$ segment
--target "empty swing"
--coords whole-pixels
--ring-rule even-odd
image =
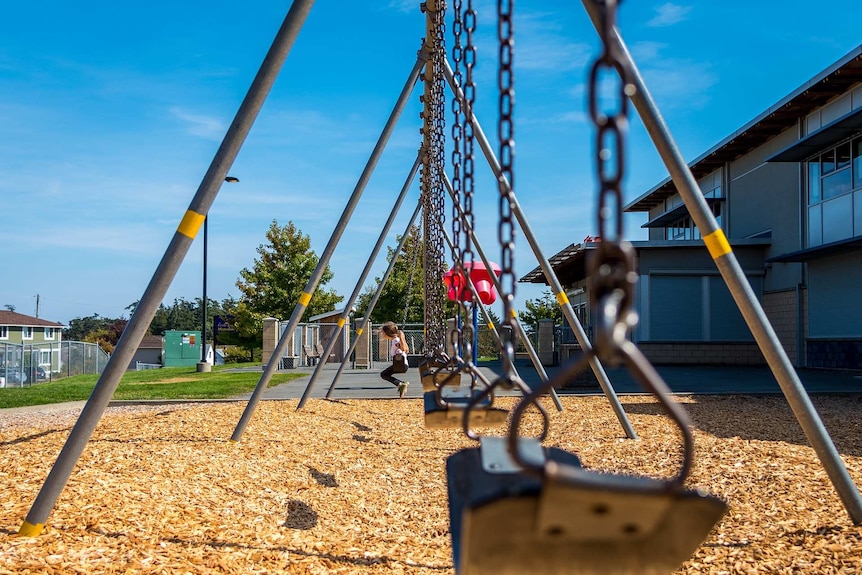
[[[446,466],[454,565],[458,575],[535,573],[670,574],[698,548],[727,510],[725,501],[683,486],[693,466],[694,443],[687,412],[670,397],[670,389],[628,336],[638,319],[632,308],[635,281],[634,250],[622,237],[622,194],[620,187],[624,165],[622,151],[627,103],[627,72],[609,39],[615,23],[616,2],[606,0],[600,4],[604,21],[603,53],[593,66],[590,77],[590,113],[598,129],[597,164],[600,186],[597,223],[603,240],[589,262],[588,287],[591,304],[598,314],[595,347],[566,363],[555,378],[526,393],[513,410],[506,438],[477,437],[465,426],[465,434],[480,441],[479,447],[464,449],[448,457]],[[669,479],[591,471],[584,468],[578,457],[558,448],[541,446],[548,430],[548,418],[538,401],[543,394],[584,370],[594,358],[615,366],[624,365],[644,389],[655,396],[682,435],[682,457],[678,472]],[[500,64],[501,157],[508,158],[509,183],[513,143],[511,137],[511,83],[512,15],[500,6]],[[621,82],[617,114],[609,119],[596,111],[597,72],[603,66],[617,71]],[[509,229],[504,191],[502,186],[500,236],[505,274],[511,267],[513,238],[504,232]],[[521,420],[528,408],[538,409],[543,418],[543,433],[537,438],[520,437]],[[517,383],[511,342],[506,342],[503,353],[506,383]],[[509,293],[502,294],[506,321],[510,321],[510,303],[515,292],[513,281]],[[604,164],[613,156],[617,172],[609,175]],[[615,230],[606,230],[605,221],[614,213]],[[613,155],[604,145],[606,139],[616,145]]]

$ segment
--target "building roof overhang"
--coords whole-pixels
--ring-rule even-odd
[[[862,107],[812,133],[765,160],[769,162],[800,162],[843,140],[851,137],[862,131]]]
[[[847,239],[829,243],[785,254],[767,259],[767,262],[775,262],[779,263],[794,262],[806,262],[811,260],[833,256],[862,250],[862,237],[854,237],[856,238]]]
[[[579,281],[585,280],[587,276],[587,262],[588,252],[593,251],[599,243],[587,243],[585,244],[573,244],[562,250],[549,259],[552,268],[559,281],[564,285],[572,285]],[[646,250],[671,249],[699,249],[706,252],[706,247],[702,240],[649,240],[631,242],[632,247],[637,251]],[[771,238],[747,238],[728,241],[733,248],[766,249],[772,244]],[[537,267],[521,278],[518,283],[549,284],[541,267]]]
[[[673,208],[664,212],[641,226],[643,228],[656,228],[665,227],[669,224],[689,214],[688,208],[685,204],[681,204]],[[711,197],[707,198],[704,198],[709,206],[712,206],[714,203],[723,202],[725,198],[718,198]]]
[[[727,163],[736,160],[784,131],[797,125],[800,119],[838,95],[845,93],[851,86],[862,81],[862,44],[829,67],[691,162],[689,167],[695,179],[701,179]],[[669,177],[625,206],[624,212],[645,212],[659,206],[668,198],[678,193],[672,181]]]

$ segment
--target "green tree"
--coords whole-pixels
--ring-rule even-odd
[[[243,268],[235,285],[242,292],[235,311],[237,330],[244,336],[259,334],[262,328],[262,319],[267,316],[285,320],[291,316],[319,260],[310,246],[310,238],[302,233],[291,221],[282,228],[274,219],[266,233],[267,244],[262,244],[256,249],[259,257],[255,259],[252,269]],[[300,320],[307,321],[310,316],[333,310],[343,298],[332,290],[324,290],[323,286],[332,279],[333,274],[327,265],[321,277],[317,287]]]
[[[555,325],[562,323],[563,317],[562,311],[555,298],[550,290],[546,290],[539,299],[528,299],[524,303],[526,310],[519,313],[519,318],[525,331],[528,335],[532,335],[535,331],[539,319],[553,319]]]
[[[122,318],[108,318],[95,315],[70,320],[69,327],[63,330],[63,338],[69,341],[80,341],[98,343],[108,353],[112,353],[129,320]]]
[[[400,324],[404,321],[405,307],[407,310],[407,323],[424,323],[424,275],[423,258],[424,246],[418,226],[413,226],[401,252],[394,264],[389,277],[381,292],[380,297],[371,315],[371,321],[376,324],[391,320]],[[374,285],[367,287],[359,297],[356,305],[359,317],[365,315],[381,278],[377,277]],[[395,247],[388,247],[387,262],[391,262],[395,254]],[[402,236],[397,236],[397,243],[401,242]]]

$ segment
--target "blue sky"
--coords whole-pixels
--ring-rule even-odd
[[[5,5],[0,45],[0,254],[0,304],[34,316],[39,295],[39,317],[60,322],[94,314],[109,317],[128,315],[124,307],[140,298],[192,198],[290,5],[289,1],[154,1],[143,4],[97,1],[80,3],[36,0]],[[241,183],[224,185],[209,214],[208,297],[220,300],[238,294],[235,284],[241,268],[250,267],[271,221],[296,223],[319,255],[327,244],[415,60],[425,26],[418,0],[356,2],[318,0],[231,171]],[[739,1],[660,2],[629,0],[621,6],[620,29],[685,158],[692,160],[861,43],[859,2],[837,0],[820,7],[799,1]],[[580,2],[521,0],[515,6],[515,192],[546,257],[596,231],[593,131],[586,117],[585,82],[589,63],[600,46]],[[414,159],[420,141],[417,88],[330,262],[335,278],[328,286],[349,297]],[[496,2],[477,0],[477,119],[496,143]],[[628,202],[668,176],[636,116],[632,118],[624,193]],[[491,259],[499,262],[497,190],[484,163],[477,160],[475,215],[479,238]],[[165,299],[202,296],[202,234],[198,235]],[[536,267],[536,259],[519,232],[514,261],[518,278]],[[542,287],[518,284],[516,306],[541,295]],[[641,215],[626,220],[625,237],[644,240]],[[404,208],[387,243],[393,246],[413,209]],[[407,202],[412,207],[419,198],[416,181]],[[373,276],[383,275],[385,261],[374,266]]]

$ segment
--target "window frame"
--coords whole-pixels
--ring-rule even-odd
[[[31,326],[22,326],[22,341],[27,340],[27,341],[35,339],[34,338],[35,329]]]
[[[862,188],[862,145],[862,135],[856,135],[812,156],[805,161],[806,189],[806,199],[807,207],[821,205],[825,202],[854,192]],[[827,188],[824,183],[827,180],[837,180],[834,176],[846,173],[849,177],[849,188],[845,191],[827,197]],[[839,150],[845,147],[849,148],[849,160],[840,166],[838,164],[838,158]],[[831,169],[827,171],[824,167],[830,160],[831,155]],[[812,198],[812,191],[816,192],[815,199]]]

